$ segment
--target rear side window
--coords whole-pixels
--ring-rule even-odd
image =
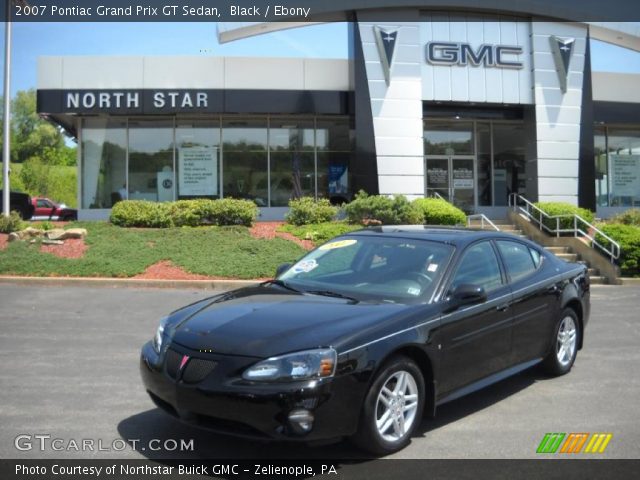
[[[490,243],[485,241],[471,246],[465,251],[455,275],[451,287],[452,290],[463,284],[469,284],[479,286],[484,288],[486,292],[490,292],[498,288],[502,285],[502,279],[496,255]]]
[[[540,264],[541,259],[539,253],[531,249],[525,245],[517,242],[498,240],[497,244],[506,266],[507,271],[512,281],[516,281],[526,277],[534,272]]]

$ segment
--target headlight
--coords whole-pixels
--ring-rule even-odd
[[[165,329],[168,318],[169,317],[165,317],[161,319],[155,335],[153,339],[153,346],[156,352],[160,354],[161,350],[164,338]]]
[[[322,378],[334,376],[337,360],[337,353],[333,348],[323,349],[309,350],[281,356],[273,357],[255,364],[243,373],[243,378],[252,381],[283,382],[317,378]]]

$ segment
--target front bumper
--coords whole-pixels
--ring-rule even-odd
[[[259,439],[316,441],[338,438],[355,434],[365,388],[352,375],[288,384],[258,384],[244,381],[241,376],[246,368],[260,359],[256,358],[195,352],[175,344],[169,346],[173,351],[190,357],[188,361],[197,359],[215,362],[215,368],[200,381],[188,382],[167,367],[166,354],[158,355],[149,341],[141,350],[140,369],[145,388],[156,405],[172,415],[187,423],[221,433]],[[289,419],[290,412],[303,410],[310,412],[314,418],[312,428],[308,431],[302,431],[297,424]],[[189,365],[186,363],[184,376]]]

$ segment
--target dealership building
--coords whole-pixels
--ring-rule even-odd
[[[346,9],[353,1],[326,2],[325,11],[349,22],[349,59],[208,57],[110,57],[94,56],[40,57],[38,67],[38,112],[78,138],[80,218],[106,218],[113,204],[124,198],[163,201],[201,197],[214,198],[228,197],[253,199],[261,208],[261,219],[282,219],[290,199],[305,195],[330,198],[336,202],[348,200],[359,190],[386,195],[401,194],[411,198],[440,195],[469,212],[484,213],[493,218],[504,218],[510,194],[517,193],[532,201],[563,201],[591,208],[603,218],[622,208],[640,204],[640,74],[592,72],[589,43],[590,37],[640,51],[640,29],[632,24],[581,22],[549,1],[485,2],[483,6],[502,4],[490,12],[455,9],[469,2],[449,2],[451,10],[411,6],[411,0],[366,3],[372,7],[403,5],[393,9]],[[281,23],[219,29],[219,39],[227,41],[285,27]]]

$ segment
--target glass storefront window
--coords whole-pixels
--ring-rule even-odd
[[[288,206],[289,200],[302,197],[303,196],[315,196],[315,156],[314,152],[315,144],[314,121],[310,120],[297,118],[272,118],[269,127],[271,201],[269,206],[276,207]]]
[[[493,206],[492,181],[492,163],[491,140],[491,125],[486,122],[478,122],[476,125],[477,147],[477,173],[478,205],[483,206]]]
[[[526,196],[525,155],[525,139],[523,125],[519,123],[493,123],[493,145],[494,161],[493,165],[494,185],[494,206],[508,206],[508,196],[512,193],[518,193]]]
[[[353,146],[353,139],[351,135],[351,130],[348,118],[318,118],[316,124],[316,143],[318,151],[337,151],[344,152],[351,151]]]
[[[258,206],[265,207],[269,205],[269,196],[267,142],[268,134],[266,118],[228,118],[223,120],[222,140],[223,144],[223,170],[224,186],[223,195],[227,197],[250,199],[254,201]]]
[[[110,208],[117,202],[127,197],[126,180],[127,126],[126,120],[99,118],[89,118],[82,121],[82,177],[81,208],[92,209]]]
[[[622,206],[627,207],[640,205],[640,130],[623,129],[610,127],[606,129],[607,136],[608,164],[610,192],[610,206]]]
[[[446,122],[429,120],[425,120],[424,125],[424,151],[425,155],[469,155],[474,154],[473,123],[464,121]]]
[[[343,118],[317,118],[316,125],[317,165],[317,194],[319,198],[329,198],[333,203],[338,204],[349,201],[351,197],[351,188],[349,164],[354,140],[352,134],[353,130],[350,125],[349,119]]]
[[[607,155],[605,129],[603,128],[594,128],[594,148],[596,184],[596,204],[599,206],[609,206],[609,190],[608,183],[609,179],[608,174]]]
[[[133,200],[166,201],[172,201],[175,197],[175,188],[173,134],[174,134],[173,124],[172,120],[129,120],[129,167],[128,198]]]
[[[351,155],[349,152],[318,152],[317,157],[318,181],[318,198],[329,198],[335,205],[350,201],[349,163]]]
[[[220,160],[220,129],[219,122],[192,120],[179,120],[176,129],[176,146],[177,194],[179,199],[185,199],[197,197],[202,198],[219,198]]]
[[[82,181],[81,208],[110,208],[120,199],[139,199],[153,201],[169,201],[174,199],[231,197],[249,199],[262,207],[286,207],[290,199],[305,196],[327,197],[338,203],[350,199],[349,170],[353,139],[350,119],[342,117],[314,117],[273,116],[251,117],[230,115],[225,117],[203,118],[154,119],[132,118],[128,119],[92,118],[82,120]]]

